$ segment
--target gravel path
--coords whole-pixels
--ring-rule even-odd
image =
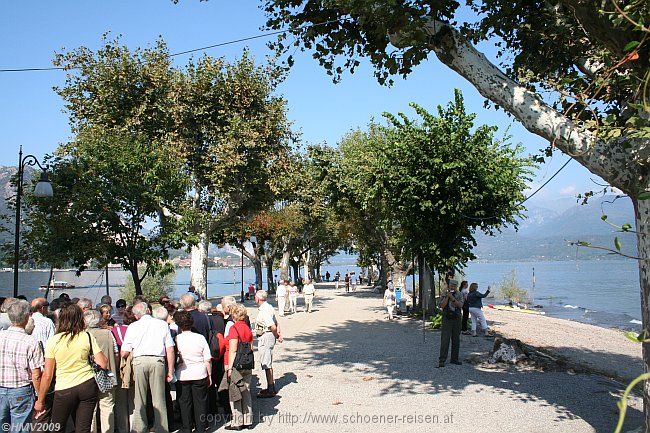
[[[616,404],[622,384],[600,375],[574,374],[514,368],[489,368],[468,363],[459,366],[449,365],[441,369],[436,368],[440,337],[438,332],[426,331],[424,340],[420,322],[405,318],[388,322],[379,295],[361,287],[356,293],[336,293],[331,285],[317,285],[316,312],[305,314],[301,298],[297,314],[283,318],[280,322],[286,342],[276,345],[274,361],[278,396],[272,399],[253,399],[255,431],[328,432],[371,432],[375,431],[426,432],[447,431],[518,432],[611,432],[617,420]],[[461,359],[485,355],[493,345],[491,340],[461,336]],[[581,327],[575,328],[573,322],[565,322],[564,326],[550,327],[548,342],[564,340],[567,347],[580,337],[566,338],[567,334],[585,331]],[[504,312],[503,317],[490,314],[489,319],[499,321],[498,328],[514,334],[519,324],[536,325],[516,316],[512,321]],[[642,422],[641,401],[634,397],[629,410],[626,425],[628,429]],[[254,372],[255,392],[265,380],[260,369]],[[215,418],[212,431],[224,431],[222,421]],[[546,321],[537,323],[535,330],[541,334],[545,332]]]

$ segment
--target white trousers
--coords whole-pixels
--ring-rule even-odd
[[[296,313],[297,295],[290,295],[289,298],[290,303],[289,304],[289,311]]]
[[[277,301],[278,305],[279,316],[284,316],[285,312],[286,301],[286,297],[277,297]]]
[[[394,304],[392,305],[386,305],[387,310],[390,321],[391,320],[393,319],[394,309],[395,309],[395,305]]]
[[[481,308],[470,307],[469,310],[471,317],[471,329],[474,334],[477,328],[477,321],[480,321],[481,328],[485,333],[489,328],[486,319],[483,313]]]

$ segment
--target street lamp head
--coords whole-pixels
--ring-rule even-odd
[[[41,174],[39,182],[36,185],[34,191],[34,196],[39,198],[52,197],[53,195],[53,190],[52,185],[48,177],[47,172],[43,171]]]
[[[251,235],[249,239],[254,249],[256,246],[257,239],[255,235]]]

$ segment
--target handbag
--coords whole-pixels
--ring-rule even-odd
[[[254,367],[254,354],[251,343],[242,341],[237,330],[233,324],[234,329],[237,334],[238,340],[237,352],[234,361],[233,366],[236,370],[240,371],[245,370],[252,370]]]
[[[109,371],[100,367],[93,359],[93,351],[91,338],[90,333],[86,332],[88,336],[89,344],[90,347],[88,360],[94,374],[95,380],[99,388],[100,392],[107,392],[117,385],[117,381],[114,375]]]

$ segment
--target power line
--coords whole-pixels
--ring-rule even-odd
[[[293,31],[290,29],[285,30],[279,30],[268,32],[218,43],[211,45],[170,54],[169,57],[174,57],[214,48],[235,44],[248,41],[286,33]],[[0,69],[0,72],[28,72],[41,71],[64,70],[64,67],[37,67],[33,68],[16,68]],[[350,18],[341,18],[339,19],[326,21],[324,22],[309,24],[297,27],[295,30],[300,30],[347,20]],[[74,70],[79,68],[70,68]]]
[[[569,164],[573,159],[569,158],[557,171],[538,188],[523,200],[515,205],[517,207],[522,205],[534,196],[539,192]],[[463,215],[465,218],[473,220],[486,220],[499,218],[497,216],[483,217],[474,217]]]

